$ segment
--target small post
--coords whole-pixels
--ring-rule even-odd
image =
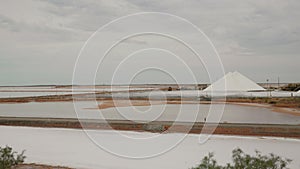
[[[267,91],[271,91],[270,90],[269,87],[270,89],[269,84],[269,79],[266,79],[267,83]],[[270,93],[269,96],[270,98]]]
[[[278,91],[280,87],[280,79],[278,75]]]

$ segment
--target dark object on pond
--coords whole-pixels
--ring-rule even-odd
[[[207,96],[200,96],[200,100],[205,101],[211,101],[211,97]]]
[[[170,87],[169,86],[168,91],[172,91],[172,87]]]

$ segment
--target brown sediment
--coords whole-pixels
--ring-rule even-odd
[[[109,99],[111,100],[106,100],[101,103],[98,107],[100,109],[105,109],[115,107],[120,107],[137,106],[149,106],[153,105],[170,104],[199,104],[199,101],[191,101],[173,100],[145,100],[147,99],[139,100],[115,100]]]
[[[210,104],[213,102],[209,101],[200,101],[202,102],[196,101],[181,101],[177,100],[167,101],[157,101],[141,100],[106,100],[97,107],[100,109],[105,109],[115,107],[119,107],[138,106],[146,106],[164,104],[200,104],[198,103],[205,104]],[[243,101],[244,102],[236,102],[230,101],[228,102],[218,101],[212,103],[217,104],[221,104],[221,103],[238,105],[241,106],[251,106],[265,108],[271,109],[273,111],[278,113],[282,113],[296,116],[300,116],[300,109],[298,108],[285,107],[281,107],[275,106],[271,104],[259,103],[251,103]]]
[[[4,117],[0,117],[0,125],[15,126],[41,127],[56,128],[92,129],[97,130],[113,130],[136,131],[141,132],[143,131],[159,133],[174,133],[213,134],[231,135],[248,136],[268,136],[281,137],[296,138],[300,139],[300,125],[267,124],[256,124],[234,123],[224,123],[216,124],[218,123],[186,122],[158,121],[148,122],[135,122],[127,120],[84,120],[78,121],[78,119],[59,119],[37,118],[20,118]]]
[[[239,103],[253,103],[262,104],[271,105],[275,107],[281,107],[296,108],[300,108],[300,98],[298,97],[292,97],[286,98],[286,97],[284,98],[227,98],[226,101],[228,103],[232,102]]]
[[[296,97],[291,97],[289,98],[227,98],[225,102],[223,103],[229,104],[233,104],[243,106],[252,106],[266,108],[270,109],[275,112],[280,113],[282,113],[296,116],[300,116],[300,98]]]
[[[149,106],[152,104],[156,104],[152,102],[151,103],[147,100],[140,100],[142,101],[138,100],[108,100],[106,101],[105,101],[98,106],[99,109],[105,109],[115,107],[120,107],[137,106]],[[160,103],[155,103],[158,104]]]
[[[293,108],[279,107],[273,107],[272,110],[279,113],[289,114],[291,115],[300,116],[300,109],[298,108]]]
[[[300,116],[300,98],[295,97],[287,98],[228,98],[225,100],[220,100],[208,101],[202,100],[198,101],[192,100],[186,100],[179,98],[163,100],[150,100],[146,98],[137,98],[126,100],[117,100],[109,97],[107,98],[96,98],[97,101],[103,101],[98,108],[101,109],[105,109],[115,107],[138,106],[148,106],[158,104],[212,104],[223,103],[230,104],[234,104],[244,106],[253,106],[267,108],[271,109],[276,112],[281,113],[289,114],[291,115]],[[39,102],[59,102],[72,101],[76,100],[80,101],[95,100],[93,99],[81,98],[81,96],[85,96],[87,94],[77,94],[75,99],[71,94],[69,95],[64,95],[42,96],[33,97],[13,98],[0,98],[0,103],[16,103]],[[106,93],[105,91],[101,93]]]
[[[300,116],[300,109],[298,108],[284,107],[280,107],[268,104],[258,103],[248,103],[242,102],[244,103],[236,102],[227,102],[227,104],[232,104],[242,106],[248,106],[259,107],[271,109],[273,111],[279,113],[287,114],[296,116]]]
[[[258,103],[254,103],[240,102],[225,102],[223,103],[236,105],[243,106],[251,106],[256,107],[269,108],[273,106],[269,104]]]

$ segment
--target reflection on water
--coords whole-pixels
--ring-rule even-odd
[[[90,88],[74,87],[73,89],[72,87],[66,88],[57,88],[49,86],[50,87],[0,87],[0,98],[4,98],[23,97],[44,96],[57,95],[78,94],[88,94],[98,92],[115,92],[134,91],[145,90],[143,91],[152,90],[152,88],[143,88],[133,87],[123,86],[113,87],[105,86],[100,88],[91,86]]]
[[[57,92],[0,92],[0,98],[6,98],[21,97],[26,97],[39,96],[43,96],[58,95],[68,94],[69,93]]]
[[[175,120],[180,121],[195,121],[203,122],[207,115],[210,105],[204,104],[175,104],[146,106],[132,107],[126,107],[112,108],[100,110],[96,109],[88,109],[91,108],[95,108],[97,104],[93,102],[82,101],[84,102],[77,102],[76,105],[80,118],[93,119],[112,119],[123,120],[121,119],[150,121],[154,120],[161,121],[171,121]],[[7,104],[0,104],[0,116],[23,117],[37,117],[60,118],[77,118],[77,114],[75,112],[73,102],[46,102],[42,103],[34,102],[29,103]],[[266,108],[246,106],[230,105],[226,105],[224,111],[221,122],[236,123],[255,123],[278,124],[300,124],[300,116],[278,113]],[[216,111],[211,113],[218,113],[223,106],[216,104]]]

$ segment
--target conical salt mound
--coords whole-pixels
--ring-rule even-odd
[[[238,72],[230,72],[217,81],[212,84],[203,91],[259,91],[266,90],[248,78]]]

